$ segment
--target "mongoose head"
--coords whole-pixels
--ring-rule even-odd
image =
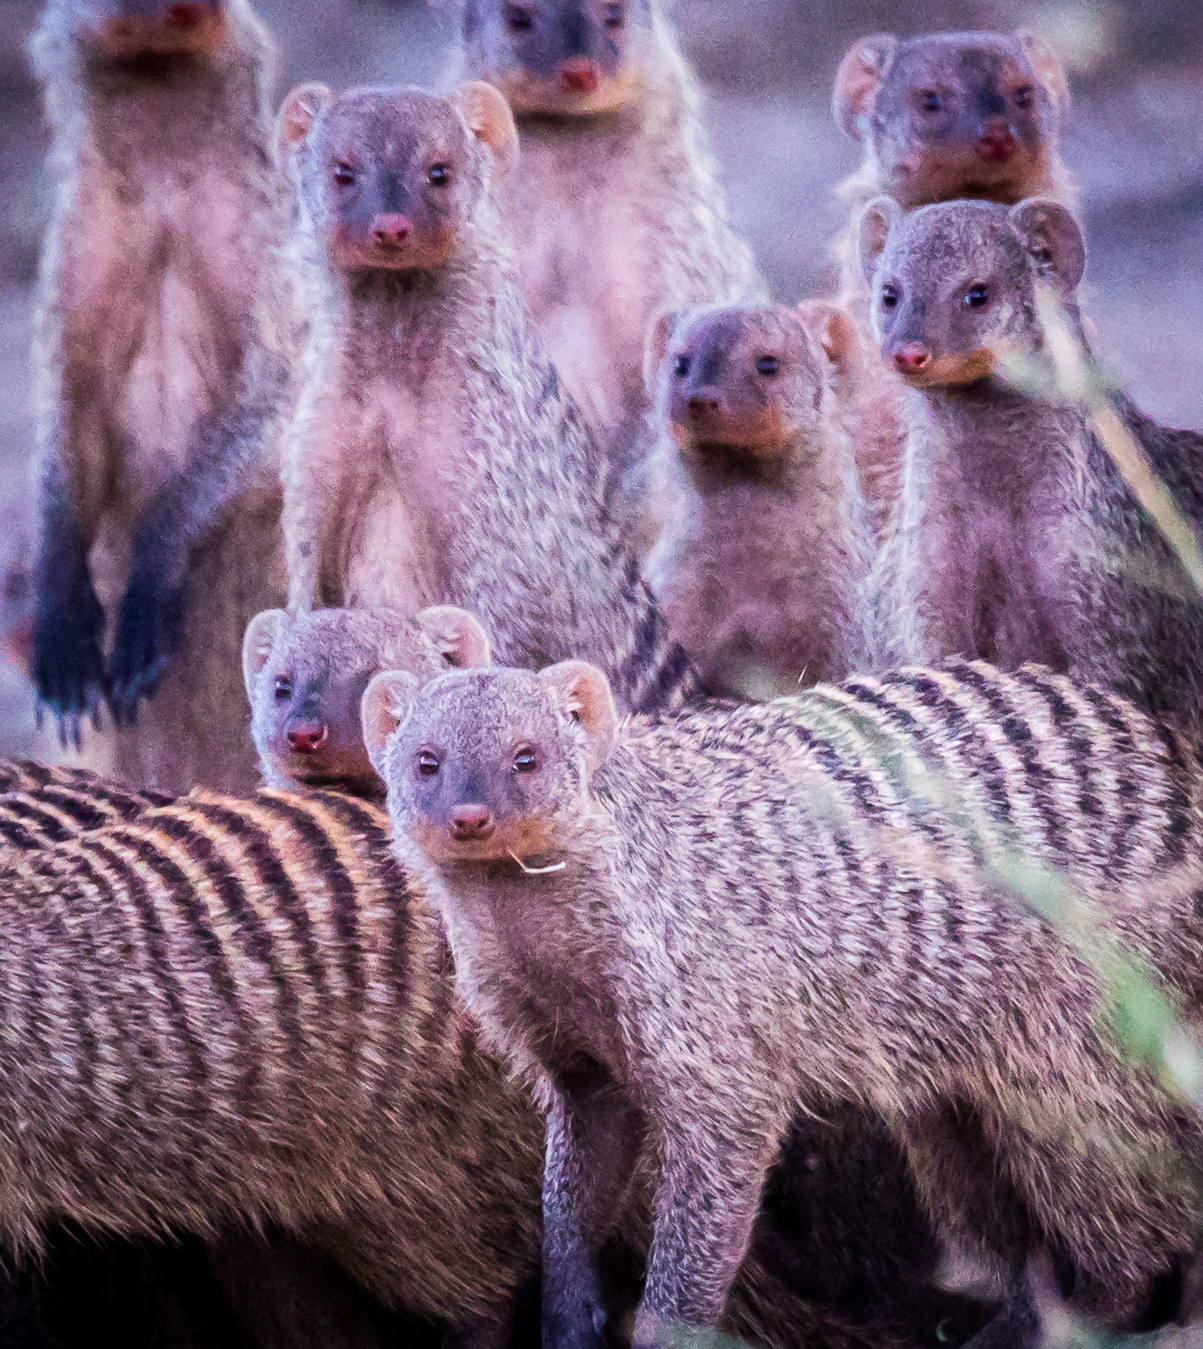
[[[470,81],[446,98],[412,88],[359,88],[337,95],[322,85],[304,85],[289,94],[279,114],[277,134],[281,157],[295,178],[304,215],[332,268],[345,272],[430,270],[454,260],[464,247],[472,225],[490,195],[494,178],[517,151],[515,122],[503,97],[488,84]]]
[[[522,0],[465,0],[461,10],[463,42],[470,72],[500,88],[518,114],[578,117],[616,110],[636,98],[643,84],[644,55],[653,24],[652,0]]]
[[[860,361],[861,346],[851,319],[834,305],[810,302],[797,307],[774,305],[707,308],[659,315],[649,332],[645,365],[649,393],[688,463],[693,456],[762,458],[781,457],[793,447],[822,447],[823,422],[841,384]]]
[[[929,206],[905,215],[891,198],[878,198],[866,208],[861,221],[860,247],[863,266],[872,288],[872,320],[884,358],[914,387],[932,387],[971,384],[989,376],[1004,352],[1033,353],[1043,347],[1044,333],[1037,301],[1039,285],[1051,285],[1072,314],[1075,291],[1085,268],[1085,246],[1079,226],[1069,210],[1054,202],[1034,198],[1011,208],[993,203],[962,201]]]
[[[260,757],[265,782],[277,786],[303,785],[341,787],[363,795],[379,795],[383,791],[362,743],[359,702],[372,676],[381,670],[402,669],[423,681],[454,668],[488,663],[490,643],[478,621],[464,610],[437,606],[412,617],[384,608],[318,610],[292,618],[282,609],[259,613],[247,627],[243,649],[244,678],[252,710],[252,737]]]
[[[122,62],[135,61],[141,58],[207,54],[215,47],[223,34],[228,0],[191,0],[187,3],[170,3],[166,0],[58,0],[58,6],[68,12],[69,32],[83,47],[98,58]]]
[[[884,33],[858,41],[846,54],[837,73],[833,101],[836,120],[849,135],[867,146],[878,186],[908,209],[934,202],[972,196],[1012,204],[1048,189],[1050,166],[1056,158],[1061,113],[1069,97],[1064,67],[1039,36],[1022,30],[1010,35],[986,33],[939,33],[903,40]]]
[[[585,662],[569,661],[537,673],[509,669],[475,670],[445,675],[421,687],[412,674],[391,672],[377,676],[369,685],[362,704],[364,739],[378,773],[385,781],[395,830],[408,836],[435,866],[489,863],[512,858],[532,868],[570,842],[587,812],[592,775],[609,753],[616,726],[615,706],[605,674]]]

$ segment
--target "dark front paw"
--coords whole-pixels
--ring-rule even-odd
[[[100,713],[104,695],[104,664],[102,650],[105,615],[86,572],[65,585],[54,581],[42,587],[33,630],[33,676],[38,698],[38,720],[41,725],[43,709],[47,709],[57,718],[60,740],[64,748],[73,744],[78,751],[82,746],[82,722],[89,716],[96,730],[100,730]]]
[[[115,723],[122,727],[135,724],[139,700],[154,697],[173,656],[178,652],[183,630],[183,597],[179,591],[159,584],[150,576],[136,572],[131,577],[121,605],[111,662],[109,705]]]

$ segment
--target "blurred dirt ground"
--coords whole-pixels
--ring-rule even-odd
[[[781,300],[826,293],[831,282],[827,243],[844,218],[830,191],[858,162],[858,149],[838,133],[827,112],[831,78],[842,50],[856,37],[882,29],[906,34],[942,27],[1040,27],[1068,58],[1076,100],[1066,129],[1065,154],[1082,185],[1090,250],[1088,308],[1098,327],[1100,352],[1148,412],[1173,425],[1203,427],[1203,6],[1195,0],[1155,0],[1141,4],[1006,3],[1002,0],[853,0],[838,7],[822,0],[676,0],[676,23],[709,93],[709,117],[736,224],[751,240]],[[34,0],[0,0],[0,469],[0,564],[28,547],[32,501],[28,402],[31,293],[48,198],[42,171],[44,144],[36,89],[28,75],[24,46],[41,6]],[[256,0],[282,48],[279,93],[303,78],[323,78],[331,83],[439,81],[449,65],[449,0],[427,7],[423,0]],[[34,732],[31,694],[16,665],[0,661],[0,754],[47,752]]]

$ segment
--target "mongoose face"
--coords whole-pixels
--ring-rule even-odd
[[[572,660],[536,673],[514,670],[469,671],[443,676],[420,689],[414,676],[389,672],[372,681],[362,703],[364,738],[376,768],[387,784],[393,820],[435,866],[481,864],[511,858],[523,861],[554,855],[571,837],[585,811],[593,771],[607,753],[615,722],[614,704],[606,677],[594,667]]]
[[[244,679],[252,709],[252,734],[266,780],[273,785],[341,786],[358,794],[378,795],[382,789],[363,745],[360,722],[360,700],[372,676],[383,669],[402,669],[423,681],[455,667],[485,664],[489,658],[488,640],[476,618],[462,610],[442,606],[422,611],[416,618],[390,609],[323,609],[291,618],[281,609],[259,614],[247,628],[243,654]]]
[[[464,40],[471,72],[501,89],[517,113],[575,117],[612,111],[634,100],[642,84],[642,51],[653,20],[650,0],[536,0],[516,4],[505,0],[466,0],[462,19]]]
[[[434,270],[455,259],[464,230],[483,206],[503,148],[513,150],[516,134],[507,104],[491,86],[471,82],[448,99],[413,89],[355,89],[336,97],[323,86],[302,86],[287,99],[280,115],[280,139],[292,157],[303,208],[331,266],[344,272]]]
[[[1065,71],[1056,57],[1035,34],[1021,31],[1008,35],[985,33],[941,33],[904,40],[881,34],[858,42],[846,55],[837,74],[834,96],[835,118],[848,134],[868,145],[878,170],[878,185],[906,208],[962,197],[978,197],[1013,204],[1043,189],[1051,157],[1055,156],[1061,111],[1068,97]]]
[[[761,306],[703,310],[675,321],[671,315],[658,320],[649,339],[649,367],[655,367],[672,434],[687,460],[693,455],[766,458],[784,455],[794,444],[820,444],[823,413],[837,363],[841,364],[857,341],[849,321],[839,327],[839,312],[832,307],[822,324],[804,308]],[[831,342],[842,344],[834,357]]]
[[[192,0],[188,3],[169,3],[165,0],[66,0],[71,34],[91,54],[97,58],[123,62],[145,57],[208,54],[221,37],[226,19],[226,0]]]
[[[872,320],[884,357],[910,385],[924,388],[974,383],[990,375],[1003,351],[1035,352],[1044,344],[1037,304],[1037,283],[1052,283],[1069,304],[1086,265],[1082,234],[1071,212],[1058,204],[1034,198],[1012,208],[990,203],[964,201],[928,206],[905,216],[888,197],[869,203],[861,222],[861,258],[872,287]]]

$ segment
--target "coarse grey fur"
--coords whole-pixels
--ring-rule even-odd
[[[922,1145],[915,1170],[936,1215],[957,1214],[1008,1275],[1016,1258],[1055,1257],[1066,1271],[1071,1305],[1116,1329],[1140,1323],[1168,1280],[1188,1288],[1199,1245],[1200,1123],[1173,1088],[1124,1041],[1122,995],[1105,974],[1115,942],[1195,1027],[1201,1012],[1199,892],[1203,881],[1203,781],[1197,748],[1115,696],[1030,667],[1008,676],[980,663],[851,681],[762,705],[704,709],[657,723],[618,723],[603,674],[579,661],[541,672],[495,670],[449,673],[419,688],[407,674],[377,676],[364,698],[365,741],[387,787],[399,855],[422,874],[449,933],[461,992],[493,1043],[535,1081],[549,1108],[544,1197],[545,1343],[592,1345],[596,1252],[646,1152],[659,1174],[649,1268],[635,1343],[658,1344],[669,1320],[716,1326],[749,1237],[767,1171],[797,1105],[835,1097],[882,1113],[905,1142]],[[941,1142],[926,1117],[961,1106],[999,1143],[987,1164],[947,1190],[929,1159]],[[976,1201],[984,1189],[1006,1206],[1018,1194],[1029,1225],[1019,1247],[997,1237]]]

